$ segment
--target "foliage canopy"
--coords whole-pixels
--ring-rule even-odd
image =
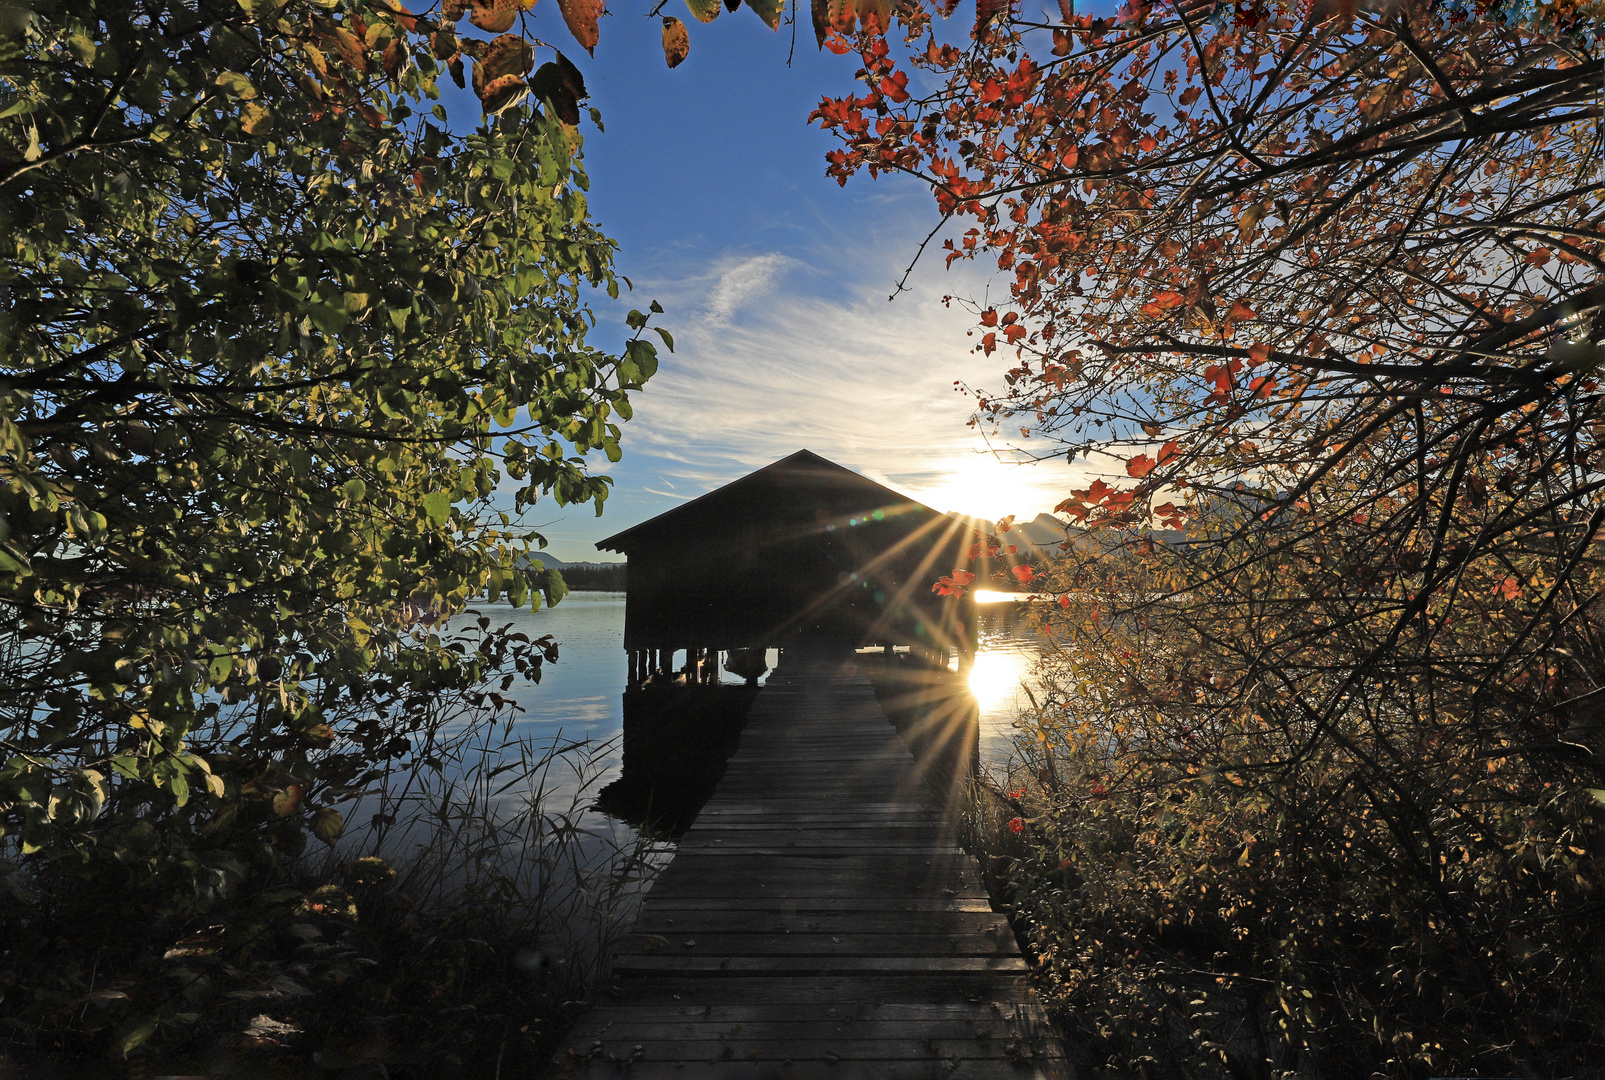
[[[504,670],[537,674],[552,645],[494,635],[444,641],[437,624],[476,595],[555,603],[566,589],[560,575],[522,557],[539,538],[518,523],[537,499],[601,508],[608,482],[586,468],[594,452],[616,461],[630,398],[657,366],[639,313],[626,352],[614,357],[587,344],[589,290],[616,292],[611,243],[588,219],[577,126],[584,82],[561,53],[533,74],[534,48],[509,30],[518,8],[470,17],[493,41],[454,27],[463,10],[422,18],[383,0],[32,0],[6,6],[0,33],[0,342],[0,740],[0,842],[33,873],[11,879],[27,911],[93,926],[112,889],[157,929],[213,905],[253,870],[300,849],[306,829],[332,843],[344,826],[336,805],[413,748],[408,735],[439,700]],[[435,80],[445,68],[461,79],[467,56],[487,119],[470,134],[449,131]]]
[[[905,172],[928,180],[943,218],[969,226],[947,242],[947,260],[991,258],[1010,281],[1008,304],[977,304],[979,353],[1011,357],[1004,389],[979,395],[979,420],[1012,425],[1104,473],[1057,508],[1097,536],[1049,570],[1051,653],[1019,820],[1036,839],[1017,881],[1036,924],[1047,986],[1111,1059],[1259,1076],[1580,1069],[1599,1062],[1597,897],[1601,843],[1599,712],[1605,676],[1598,547],[1605,516],[1605,404],[1600,385],[1605,226],[1597,8],[1575,5],[1132,3],[1107,20],[1061,5],[1058,19],[982,2],[969,41],[941,41],[937,10],[904,10],[905,42],[860,34],[864,92],[822,102],[814,117],[842,137],[831,172]]]

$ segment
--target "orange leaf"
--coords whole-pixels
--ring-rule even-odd
[[[1496,585],[1493,591],[1495,595],[1507,601],[1516,599],[1522,593],[1521,584],[1516,577],[1507,577],[1500,584]]]
[[[505,75],[486,84],[481,95],[482,109],[488,115],[498,114],[522,100],[528,92],[529,86],[525,79],[516,75]]]
[[[1156,464],[1155,460],[1146,455],[1139,455],[1126,462],[1126,470],[1129,475],[1135,478],[1145,477],[1151,473]]]
[[[1164,290],[1156,294],[1151,301],[1143,305],[1141,309],[1143,314],[1156,318],[1184,303],[1184,298],[1182,294],[1171,290]]]
[[[1060,607],[1067,610],[1071,605],[1070,597],[1066,594],[1059,596],[1058,601]]]
[[[978,41],[986,41],[992,22],[1002,16],[1006,17],[1012,10],[1012,0],[977,0],[977,16],[975,28],[975,36]]]
[[[1253,344],[1249,349],[1250,361],[1251,366],[1266,362],[1270,359],[1272,352],[1271,345],[1263,343]]]
[[[1233,322],[1245,322],[1256,318],[1255,312],[1245,303],[1241,300],[1235,300],[1231,309],[1230,317]]]
[[[689,36],[685,24],[677,18],[668,16],[663,17],[662,44],[667,65],[671,69],[677,66],[687,58],[690,48]]]
[[[604,7],[603,0],[558,0],[560,9],[570,31],[578,42],[592,55],[599,38],[598,20]]]
[[[498,34],[506,31],[512,27],[521,9],[521,5],[515,0],[470,0],[469,21],[475,26],[485,31]]]
[[[1012,573],[1020,583],[1025,584],[1030,582],[1036,574],[1031,566],[1022,564],[1011,568]]]
[[[305,790],[304,786],[298,783],[290,783],[279,793],[272,798],[271,803],[274,813],[280,817],[285,817],[294,812],[300,802]]]
[[[1178,453],[1179,448],[1177,440],[1172,439],[1162,445],[1157,454],[1156,464],[1161,465]]]

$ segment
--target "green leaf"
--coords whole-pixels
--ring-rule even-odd
[[[342,815],[336,810],[325,807],[318,810],[313,816],[310,827],[312,832],[318,839],[331,846],[340,838],[343,833],[345,824]]]
[[[444,524],[449,520],[452,502],[452,496],[446,492],[432,492],[423,497],[422,503],[423,509],[430,520],[438,524]]]
[[[343,303],[339,305],[316,303],[309,306],[308,313],[314,325],[324,333],[337,334],[343,331],[350,324],[351,318]]]
[[[632,309],[626,317],[626,324],[633,330],[639,330],[645,326],[649,317],[638,310]]]
[[[119,1027],[114,1038],[114,1047],[119,1056],[126,1057],[150,1038],[157,1029],[159,1021],[155,1016],[131,1020]]]
[[[214,84],[222,89],[231,96],[240,98],[244,100],[251,100],[258,97],[258,90],[245,75],[225,70],[215,77]]]
[[[648,342],[637,339],[627,343],[624,363],[620,365],[621,373],[627,373],[627,381],[637,385],[644,383],[656,373],[658,365],[656,349]]]
[[[674,341],[672,336],[668,330],[660,327],[655,327],[654,330],[661,338],[671,353],[674,353]]]
[[[547,606],[556,606],[570,591],[559,571],[552,567],[544,572],[542,591]]]

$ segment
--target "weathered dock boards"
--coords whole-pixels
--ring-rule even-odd
[[[1026,968],[1004,916],[992,912],[974,866],[917,776],[913,758],[883,713],[865,676],[850,658],[789,657],[757,699],[725,777],[647,897],[633,933],[614,960],[612,992],[583,1016],[557,1061],[560,1076],[702,1077],[807,1080],[814,1077],[969,1078],[1058,1078],[1072,1075],[1022,979]]]

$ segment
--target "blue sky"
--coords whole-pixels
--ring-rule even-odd
[[[855,179],[844,189],[824,176],[824,155],[835,143],[805,119],[823,95],[849,91],[857,58],[817,51],[807,22],[799,28],[791,67],[791,27],[773,33],[746,7],[706,25],[693,23],[680,0],[669,0],[664,10],[687,21],[693,42],[689,59],[671,72],[662,61],[659,19],[628,12],[604,18],[594,60],[573,44],[552,0],[540,0],[526,32],[560,47],[581,68],[606,130],[600,133],[586,120],[584,153],[593,217],[620,245],[617,267],[636,287],[615,310],[598,297],[597,346],[618,347],[625,310],[658,300],[677,347],[635,402],[635,418],[624,426],[622,462],[597,462],[616,482],[603,516],[541,504],[528,519],[562,560],[617,558],[596,552],[594,543],[803,447],[944,510],[1030,517],[1086,483],[1084,473],[1061,463],[1009,468],[985,454],[987,443],[967,424],[971,400],[954,390],[955,379],[982,386],[1000,384],[1003,361],[970,353],[970,314],[941,304],[943,294],[1007,297],[1007,282],[974,265],[944,271],[940,255],[930,254],[903,295],[888,303],[894,284],[937,217],[928,190],[908,178]]]

